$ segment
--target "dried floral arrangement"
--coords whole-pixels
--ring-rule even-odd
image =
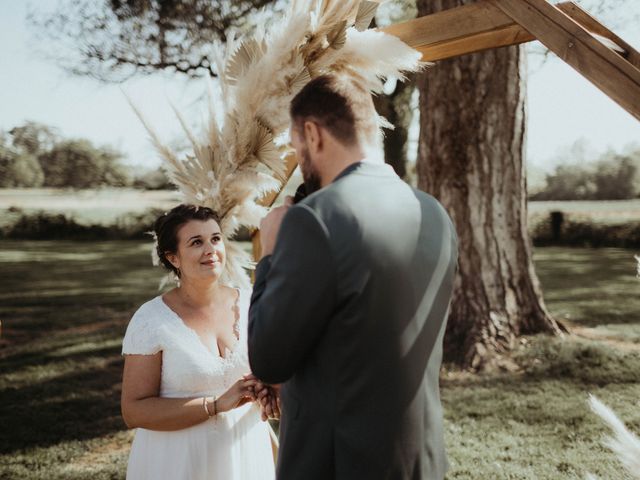
[[[353,76],[373,93],[380,93],[387,78],[404,78],[404,73],[419,70],[424,64],[420,63],[421,54],[393,36],[369,28],[378,6],[377,2],[357,0],[293,0],[288,13],[282,20],[266,29],[260,26],[251,38],[243,39],[229,38],[226,44],[214,46],[220,93],[216,102],[210,88],[208,125],[202,139],[192,133],[184,119],[176,109],[176,114],[191,143],[193,153],[181,159],[162,142],[140,113],[136,110],[151,136],[153,144],[163,159],[167,174],[183,195],[183,202],[209,207],[219,215],[227,249],[226,269],[221,282],[227,285],[247,287],[251,284],[245,269],[253,267],[252,258],[237,243],[230,240],[240,227],[256,228],[267,210],[257,202],[265,193],[281,188],[285,173],[285,157],[289,150],[286,136],[289,126],[288,106],[291,100],[308,81],[322,74],[337,72]],[[380,117],[380,127],[390,125]]]

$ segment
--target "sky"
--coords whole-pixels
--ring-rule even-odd
[[[135,78],[118,85],[102,83],[91,78],[72,76],[43,55],[31,28],[27,26],[26,16],[29,5],[48,10],[56,7],[58,0],[0,0],[0,129],[7,130],[28,120],[54,126],[64,138],[86,138],[98,145],[108,145],[124,152],[126,163],[154,168],[161,162],[151,147],[145,131],[125,99],[124,91],[132,99],[163,138],[171,141],[180,136],[179,124],[169,105],[170,100],[183,112],[193,126],[201,125],[205,117],[206,106],[203,97],[206,87],[204,80],[190,82],[174,74],[160,74]],[[541,64],[539,55],[529,55],[528,81],[527,160],[530,165],[547,171],[558,162],[560,152],[566,151],[577,142],[587,149],[591,158],[609,149],[620,151],[632,144],[640,144],[640,123],[566,64],[553,56]],[[640,50],[640,30],[628,24],[615,32]]]

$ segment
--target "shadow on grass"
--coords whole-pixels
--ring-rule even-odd
[[[101,359],[120,352],[120,345],[105,347],[91,348],[90,351],[66,351],[63,357],[59,352],[77,346],[78,342],[68,339],[63,340],[50,346],[39,349],[37,351],[21,353],[9,356],[0,363],[0,375],[8,375],[21,369],[28,369],[31,367],[41,367],[55,372],[55,365],[59,363],[63,364],[78,363],[79,367],[89,359]]]
[[[545,301],[552,313],[561,319],[565,318],[579,325],[590,327],[611,324],[619,325],[638,324],[640,317],[640,296],[638,296],[639,283],[636,277],[636,265],[632,251],[619,249],[601,249],[537,248],[534,253],[535,267],[543,288]]]
[[[160,271],[151,266],[148,254],[148,243],[127,242],[76,243],[72,242],[1,242],[0,247],[0,265],[11,282],[4,282],[0,287],[0,318],[4,322],[0,350],[0,454],[20,455],[20,451],[37,461],[46,449],[64,463],[79,451],[63,447],[69,443],[105,437],[125,429],[119,407],[122,369],[120,343],[128,321],[136,307],[156,294]]]
[[[0,424],[4,425],[0,433],[0,453],[9,453],[31,447],[39,447],[52,445],[68,440],[83,440],[101,436],[126,428],[120,416],[119,402],[122,367],[122,360],[119,354],[120,347],[111,347],[68,356],[68,361],[79,366],[74,371],[17,388],[9,386],[0,392],[0,403],[4,406],[0,415]],[[97,365],[91,368],[82,368],[82,364],[95,357],[102,359]]]
[[[453,374],[443,379],[443,386],[468,387],[524,384],[530,382],[553,381],[571,382],[583,386],[600,387],[613,384],[640,384],[640,348],[633,351],[617,350],[602,342],[584,339],[571,334],[562,338],[543,335],[527,337],[526,344],[514,352],[512,358],[522,371],[515,373],[499,373],[478,375],[470,374]]]
[[[125,462],[90,474],[50,473],[61,465],[78,461],[90,448],[113,449],[114,438],[119,438],[117,447],[126,452],[128,439],[119,409],[121,373],[120,341],[129,318],[137,306],[156,295],[160,271],[149,266],[148,243],[124,242],[79,243],[67,242],[0,242],[0,265],[6,278],[13,279],[0,285],[0,315],[4,329],[0,352],[0,451],[6,462],[19,462],[13,478],[27,478],[22,473],[39,471],[37,478],[123,478]],[[640,425],[636,404],[640,386],[640,358],[637,353],[618,351],[600,343],[569,336],[566,340],[529,336],[528,343],[513,355],[522,372],[514,374],[444,376],[442,392],[448,426],[448,445],[454,465],[448,478],[566,478],[567,462],[577,472],[585,471],[580,461],[592,461],[589,469],[605,478],[612,470],[598,471],[598,465],[604,465],[609,454],[584,448],[573,458],[561,449],[573,447],[576,438],[588,439],[595,446],[604,428],[591,415],[586,404],[586,392],[595,391],[635,428]],[[551,312],[562,318],[567,313],[577,325],[592,326],[613,323],[637,327],[640,302],[631,251],[552,248],[536,250],[536,264]],[[510,471],[497,475],[496,462]],[[547,469],[553,455],[558,460]]]
[[[582,479],[588,471],[600,478],[620,478],[620,467],[615,456],[601,445],[602,438],[608,433],[606,427],[590,409],[587,400],[590,393],[595,394],[613,408],[632,431],[640,431],[640,412],[636,406],[640,391],[640,354],[636,351],[623,351],[599,342],[572,336],[557,338],[540,335],[526,338],[526,342],[514,354],[513,359],[522,369],[516,373],[475,374],[446,369],[441,380],[446,432],[445,436],[451,468],[446,477],[451,480],[500,479]]]

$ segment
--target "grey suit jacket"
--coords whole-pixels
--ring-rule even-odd
[[[388,165],[362,162],[349,167],[331,184],[289,209],[283,221],[273,255],[262,259],[257,266],[249,320],[249,358],[253,374],[268,383],[284,383],[281,393],[283,407],[278,465],[278,479],[422,479],[435,480],[444,478],[447,464],[444,448],[442,409],[438,390],[444,330],[457,260],[457,239],[451,221],[442,206],[432,197],[405,184]]]

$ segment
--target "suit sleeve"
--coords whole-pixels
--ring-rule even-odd
[[[248,340],[249,361],[253,374],[267,383],[281,383],[289,379],[314,347],[326,327],[336,300],[335,268],[330,247],[328,230],[312,210],[304,205],[296,205],[290,209],[283,219],[273,255],[265,257],[258,263],[255,274],[255,281],[249,313]]]

